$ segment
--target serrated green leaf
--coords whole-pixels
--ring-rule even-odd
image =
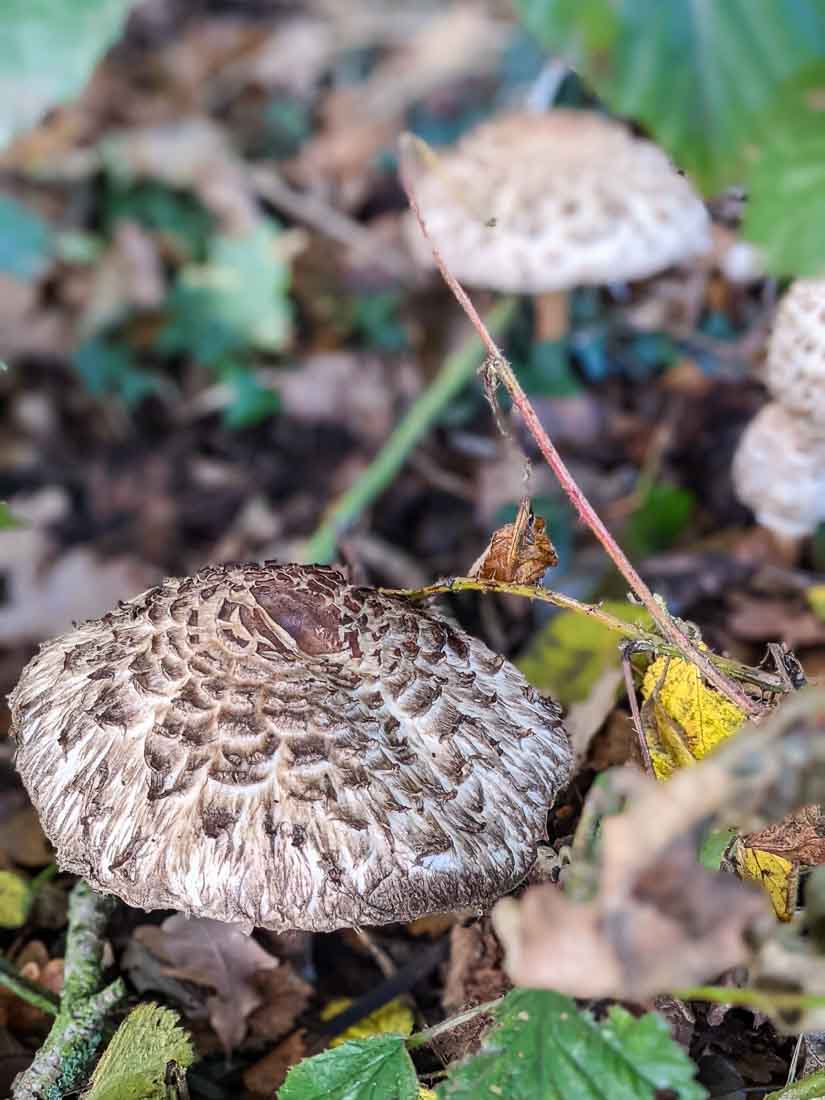
[[[32,891],[28,880],[14,871],[0,870],[0,928],[20,928],[25,922],[28,916],[32,901]]]
[[[738,0],[710,3],[663,3],[659,0],[516,0],[524,21],[549,47],[569,57],[613,111],[644,123],[680,166],[690,172],[709,193],[739,180],[750,147],[760,135],[760,122],[778,87],[809,63],[825,55],[825,8],[815,0],[774,0],[770,3]]]
[[[47,269],[54,253],[54,240],[50,226],[29,207],[7,196],[0,195],[0,271],[21,280],[33,280],[39,278]]]
[[[50,107],[79,93],[100,57],[120,33],[126,16],[134,0],[3,0],[0,10],[0,148],[17,132],[33,126]]]
[[[556,614],[535,637],[526,651],[516,662],[517,667],[535,687],[557,699],[565,707],[588,699],[595,684],[608,667],[618,667],[621,659],[619,647],[623,637],[584,614],[571,611]],[[622,621],[648,627],[652,624],[649,613],[638,606],[619,601],[603,601],[602,608]]]
[[[825,1095],[825,1071],[819,1071],[778,1090],[765,1095],[764,1100],[821,1100]]]
[[[554,992],[517,989],[508,994],[495,1013],[499,1024],[485,1040],[480,1053],[448,1070],[448,1081],[437,1089],[439,1100],[476,1100],[493,1097],[517,1100],[654,1100],[658,1090],[667,1090],[681,1100],[703,1100],[708,1093],[694,1081],[695,1068],[685,1052],[672,1040],[666,1022],[654,1012],[637,1019],[616,1005],[600,1025],[588,1014],[579,1012],[573,999]]]
[[[779,90],[773,108],[767,117],[763,136],[754,151],[754,160],[748,176],[749,198],[745,213],[744,236],[760,246],[767,270],[776,275],[820,276],[825,270],[825,61],[807,69]]]
[[[416,1100],[418,1089],[416,1074],[402,1036],[386,1035],[362,1040],[354,1040],[305,1060],[292,1068],[278,1094],[278,1100]]]
[[[100,1060],[82,1100],[166,1100],[168,1094],[164,1082],[168,1063],[174,1062],[184,1069],[193,1063],[194,1053],[187,1031],[178,1026],[179,1018],[175,1012],[151,1002],[137,1006],[119,1027]]]

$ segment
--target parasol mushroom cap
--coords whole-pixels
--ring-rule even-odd
[[[765,381],[774,398],[797,415],[808,417],[819,425],[820,431],[825,435],[825,279],[797,279],[790,287],[779,304],[770,341],[765,376]]]
[[[451,271],[461,282],[505,292],[540,294],[588,285],[643,278],[711,249],[710,220],[703,202],[657,146],[634,136],[624,125],[594,112],[558,109],[546,114],[515,113],[499,117],[470,132],[451,152],[444,153],[416,178],[417,196],[427,227]],[[413,218],[405,222],[412,252],[424,267],[433,265],[430,249]]]
[[[10,697],[18,769],[63,867],[138,908],[162,908],[270,929],[323,929],[408,920],[432,912],[485,906],[518,883],[530,868],[545,830],[548,807],[571,774],[572,756],[556,704],[540,696],[511,664],[437,615],[368,588],[353,587],[334,569],[268,563],[207,567],[191,578],[172,579],[40,648]]]
[[[815,431],[807,418],[795,415],[776,401],[763,407],[743,433],[733,461],[733,483],[738,498],[754,512],[759,523],[782,538],[794,539],[809,535],[825,517],[825,433]]]

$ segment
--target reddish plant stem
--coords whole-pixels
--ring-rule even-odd
[[[546,432],[510,365],[493,339],[467,294],[447,266],[428,229],[419,205],[409,169],[411,159],[418,156],[420,141],[413,136],[405,134],[401,139],[400,178],[410,205],[442,276],[468,317],[489,354],[485,365],[505,387],[539,449],[585,525],[591,530],[635,594],[650,613],[665,638],[678,647],[683,654],[697,666],[709,683],[750,717],[759,719],[764,709],[719,671],[678,625],[663,604],[658,600],[630,562],[579,487]]]

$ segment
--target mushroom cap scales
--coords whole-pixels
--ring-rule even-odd
[[[774,398],[788,410],[818,425],[819,435],[825,438],[825,279],[798,279],[793,282],[780,301],[771,337],[766,368],[765,381]]]
[[[332,568],[267,563],[207,567],[191,578],[169,579],[107,614],[41,646],[10,697],[18,768],[62,866],[139,908],[163,908],[277,930],[297,928],[317,930],[411,919],[430,912],[482,907],[518,883],[533,863],[552,800],[571,774],[572,756],[556,704],[540,696],[513,666],[441,617],[369,588],[353,587]]]
[[[453,150],[448,150],[415,180],[418,200],[429,231],[453,274],[467,284],[508,292],[535,294],[642,278],[710,250],[710,215],[687,179],[675,169],[663,151],[650,142],[636,137],[622,124],[591,111],[557,109],[545,114],[512,113],[495,118],[466,135]],[[411,216],[405,226],[413,254],[423,266],[433,266],[430,248]]]

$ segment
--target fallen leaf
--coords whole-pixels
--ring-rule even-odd
[[[335,1048],[351,1040],[363,1039],[378,1035],[393,1034],[408,1036],[413,1032],[413,1016],[410,1009],[401,998],[396,998],[353,1024],[330,1041],[329,1048]],[[325,1005],[320,1014],[322,1021],[330,1021],[350,1007],[353,1002],[348,998],[343,997],[331,1000]]]
[[[53,852],[42,830],[38,816],[33,807],[27,806],[0,822],[0,852],[14,863],[27,867],[41,867],[53,860]]]
[[[678,769],[692,765],[733,734],[744,722],[744,713],[719,693],[706,686],[696,665],[682,658],[660,657],[651,663],[642,682],[642,694],[645,702],[642,708],[643,726],[655,775],[659,779],[667,779]]]
[[[545,520],[533,514],[528,498],[522,498],[515,522],[507,524],[495,531],[486,549],[469,570],[468,575],[483,580],[493,580],[523,584],[539,584],[547,569],[558,564],[558,557],[546,530]]]
[[[252,1012],[248,1019],[249,1031],[251,1035],[272,1041],[280,1039],[294,1026],[296,1020],[306,1009],[314,993],[313,987],[301,979],[289,962],[282,961],[276,969],[260,970],[253,981],[262,999],[262,1004]]]
[[[825,813],[820,805],[811,804],[790,815],[780,822],[768,825],[743,837],[742,841],[745,846],[781,856],[788,860],[811,866],[825,864]]]
[[[13,871],[0,870],[0,928],[15,929],[21,927],[27,920],[32,901],[32,890],[27,879]]]
[[[280,963],[237,926],[203,918],[187,918],[180,913],[166,919],[160,927],[147,925],[135,929],[134,938],[148,948],[166,963],[163,973],[216,991],[207,1000],[210,1022],[228,1053],[243,1040],[247,1030],[247,1019],[262,1003],[261,994],[254,981],[260,972],[276,968]]]
[[[768,895],[778,918],[782,921],[790,921],[793,917],[796,909],[799,880],[799,864],[769,851],[747,846],[741,840],[735,844],[731,854],[732,860],[740,877],[760,885]]]
[[[283,1083],[290,1068],[305,1058],[308,1053],[305,1030],[298,1030],[280,1043],[262,1059],[256,1062],[246,1070],[243,1076],[244,1085],[254,1094],[272,1098]]]

